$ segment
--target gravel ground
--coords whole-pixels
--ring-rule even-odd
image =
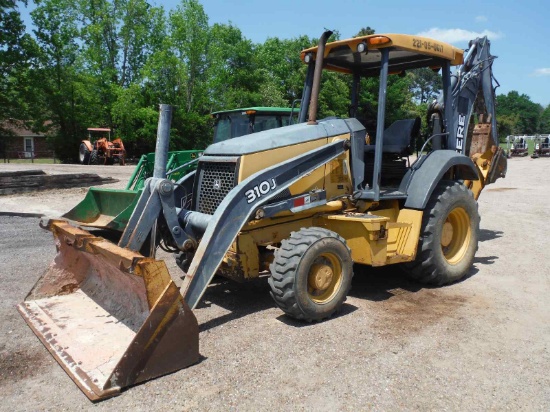
[[[478,254],[468,277],[461,282],[442,288],[426,288],[407,280],[394,268],[373,269],[357,267],[350,295],[340,315],[332,320],[316,324],[303,324],[286,318],[275,306],[268,294],[266,278],[244,285],[222,282],[211,285],[195,313],[199,321],[201,362],[195,366],[129,389],[120,396],[95,405],[89,402],[45,349],[15,310],[14,305],[22,300],[55,254],[51,234],[38,228],[38,219],[0,216],[0,320],[3,332],[0,336],[0,410],[144,410],[327,410],[525,410],[550,411],[550,266],[546,261],[550,247],[549,224],[550,180],[544,178],[550,169],[550,159],[509,159],[509,176],[486,190],[480,198],[481,236]],[[66,211],[76,203],[85,191],[65,190],[51,194],[41,193],[34,196],[11,196],[15,204]],[[0,211],[4,210],[6,200],[0,199]],[[62,198],[53,206],[54,194]]]
[[[0,196],[0,215],[17,213],[42,214],[48,216],[57,217],[68,211],[82,200],[88,191],[88,187],[65,189],[56,189],[4,196]],[[120,181],[99,186],[103,188],[124,189],[136,165],[114,166],[88,166],[68,164],[37,164],[27,163],[25,164],[0,164],[0,172],[27,170],[42,170],[48,174],[90,173],[94,173],[102,177],[111,177]]]

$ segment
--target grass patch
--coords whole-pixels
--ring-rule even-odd
[[[33,161],[30,159],[9,159],[9,163],[18,164],[32,164],[30,163],[39,164],[54,164],[54,159],[50,158],[37,158]],[[55,162],[56,164],[60,163],[60,162],[57,158]]]

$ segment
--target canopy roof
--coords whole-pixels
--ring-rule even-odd
[[[326,45],[324,56],[324,69],[345,73],[352,73],[358,70],[364,76],[378,75],[381,67],[381,49],[389,48],[389,73],[399,73],[405,70],[424,67],[429,67],[435,69],[440,68],[445,61],[449,61],[451,65],[462,65],[464,51],[447,43],[432,39],[415,35],[393,34],[375,34],[373,35],[365,36],[328,43]],[[303,62],[307,54],[311,54],[314,59],[318,48],[312,47],[301,52],[301,58]],[[369,53],[358,52],[357,48],[360,43],[364,43]]]
[[[273,107],[250,107],[246,108],[240,108],[215,112],[212,113],[212,115],[240,112],[254,111],[260,114],[273,113],[275,114],[280,113],[285,114],[289,114],[292,110],[291,108]],[[295,109],[296,113],[298,111]]]
[[[89,128],[86,130],[90,131],[105,132],[109,132],[112,130],[109,128]]]

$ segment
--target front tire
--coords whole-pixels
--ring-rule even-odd
[[[460,280],[467,274],[471,267],[478,247],[479,225],[480,220],[477,203],[469,189],[462,184],[451,181],[442,181],[435,189],[424,212],[421,231],[416,258],[413,262],[404,264],[405,271],[412,278],[425,284],[444,285]]]
[[[290,238],[282,241],[281,246],[275,253],[273,262],[270,266],[271,275],[268,281],[271,288],[271,295],[278,307],[291,317],[309,322],[322,320],[331,316],[340,309],[349,291],[353,274],[353,264],[350,250],[342,237],[331,231],[321,228],[304,228],[296,232],[292,232]]]

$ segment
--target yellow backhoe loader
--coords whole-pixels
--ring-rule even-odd
[[[270,271],[269,283],[274,301],[288,316],[314,322],[329,318],[341,307],[350,288],[354,263],[373,266],[401,264],[411,277],[427,284],[447,284],[463,278],[470,270],[478,244],[479,218],[476,200],[484,186],[505,175],[506,159],[496,144],[492,58],[486,37],[472,41],[468,54],[448,44],[423,37],[397,34],[371,35],[326,44],[331,32],[324,32],[317,47],[302,51],[301,58],[308,67],[298,124],[217,143],[208,147],[199,161],[197,170],[175,184],[164,177],[171,109],[161,105],[154,177],[148,179],[141,197],[117,245],[61,220],[46,220],[41,225],[53,232],[58,252],[52,264],[18,308],[32,329],[69,375],[92,401],[116,395],[122,388],[189,366],[199,359],[197,320],[192,312],[216,273],[241,282]],[[431,150],[410,164],[408,160],[419,126],[420,119],[404,119],[385,127],[386,92],[388,75],[426,66],[442,72],[443,94],[428,113],[434,132],[429,138]],[[350,118],[316,119],[322,70],[350,74],[353,83]],[[147,238],[188,254],[191,261],[180,290],[176,287],[163,262],[139,253]],[[380,80],[375,134],[369,137],[363,124],[356,119],[361,78],[376,76]],[[181,193],[192,193],[191,207],[181,203]],[[459,66],[452,76],[451,66]]]

